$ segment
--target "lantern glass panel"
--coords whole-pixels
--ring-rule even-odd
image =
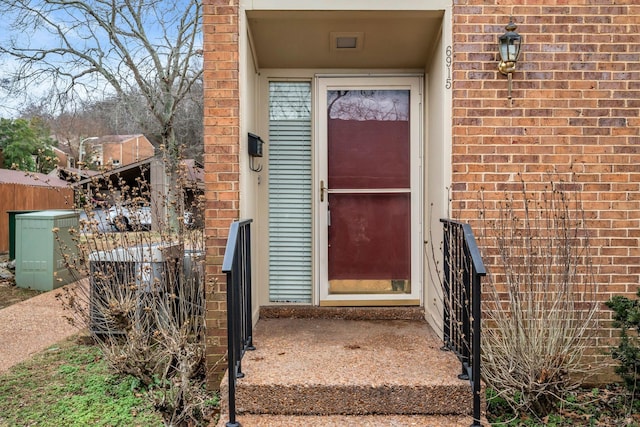
[[[520,50],[521,40],[521,36],[514,32],[508,32],[499,37],[500,46],[500,50],[501,60],[504,62],[516,62],[518,58]]]
[[[508,41],[505,37],[501,37],[500,40],[500,47],[499,45],[501,59],[504,63],[508,61]]]
[[[520,45],[521,39],[519,36],[512,38],[509,41],[508,55],[509,61],[515,62],[518,58],[520,50]]]

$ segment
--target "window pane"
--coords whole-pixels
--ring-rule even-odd
[[[410,151],[409,106],[409,90],[357,90],[355,91],[329,91],[328,94],[329,188],[336,189],[402,188],[410,188]]]
[[[352,285],[359,288],[358,292],[368,293],[379,292],[410,292],[411,259],[410,236],[410,193],[395,194],[331,194],[329,200],[331,223],[329,230],[329,279],[332,292],[337,293],[344,292],[355,293],[357,289],[351,289]]]

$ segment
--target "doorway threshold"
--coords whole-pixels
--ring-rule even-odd
[[[272,306],[262,306],[260,309],[260,319],[288,318],[323,319],[366,320],[404,320],[425,321],[425,312],[423,307],[405,307],[401,306],[395,307],[340,307],[293,305],[276,305]]]

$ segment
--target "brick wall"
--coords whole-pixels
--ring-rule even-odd
[[[220,271],[230,223],[239,218],[239,98],[238,75],[238,0],[203,0],[204,57],[205,111],[204,136],[204,160],[206,195],[205,216],[207,283],[207,364],[209,368],[216,367],[208,376],[211,387],[218,387],[219,376],[226,367],[218,363],[226,352],[226,281]]]
[[[457,216],[478,226],[478,193],[482,190],[487,201],[488,215],[496,215],[496,201],[504,198],[504,191],[514,189],[519,173],[526,182],[543,182],[549,178],[545,174],[555,169],[561,176],[574,181],[582,199],[591,240],[594,265],[601,301],[615,294],[634,294],[640,284],[640,7],[635,0],[602,0],[597,2],[584,0],[510,0],[454,0],[453,117],[453,210]],[[497,37],[504,32],[511,15],[523,39],[523,47],[513,80],[513,101],[507,100],[507,78],[498,72]],[[607,345],[618,332],[605,329],[597,345]],[[605,310],[600,316],[609,320],[610,313]]]
[[[145,136],[141,136],[139,137],[134,137],[125,141],[117,142],[106,142],[102,144],[103,164],[108,165],[114,161],[118,161],[120,165],[126,165],[151,157],[155,154],[155,149]]]

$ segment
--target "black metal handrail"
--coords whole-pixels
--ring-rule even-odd
[[[226,424],[227,427],[239,427],[240,423],[236,421],[236,407],[235,396],[237,379],[243,377],[241,366],[241,360],[246,350],[254,350],[252,339],[252,312],[251,289],[251,245],[250,224],[253,220],[236,221],[231,224],[223,262],[222,271],[227,277],[227,308],[228,352],[229,406],[229,420]]]
[[[462,372],[458,377],[470,381],[473,394],[473,422],[472,427],[480,426],[481,402],[480,348],[481,344],[481,277],[487,274],[470,225],[452,220],[442,219],[444,233],[444,243],[443,247],[444,259],[443,273],[444,321],[444,348],[452,351],[456,354],[462,365]]]

